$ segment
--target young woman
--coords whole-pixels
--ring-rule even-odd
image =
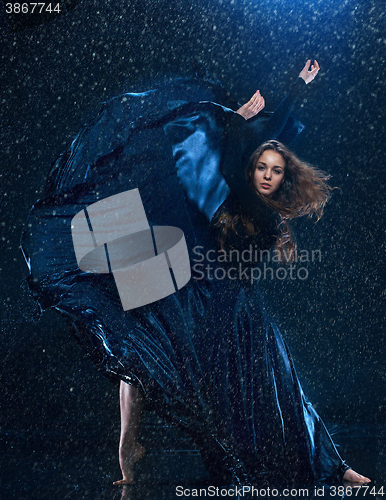
[[[270,481],[283,482],[289,479],[307,482],[338,475],[346,481],[362,483],[370,480],[350,469],[341,460],[325,427],[302,392],[289,351],[276,326],[263,309],[258,291],[247,281],[237,282],[236,276],[229,275],[216,288],[215,307],[226,327],[222,330],[217,320],[213,327],[216,331],[216,348],[205,353],[212,361],[206,365],[211,371],[212,398],[215,415],[227,415],[217,422],[218,433],[242,461],[250,477],[264,477]],[[288,263],[295,257],[296,247],[291,238],[288,223],[290,219],[304,215],[322,216],[324,206],[330,196],[330,189],[327,183],[328,175],[302,162],[280,142],[270,139],[255,150],[244,168],[249,149],[255,145],[257,140],[279,135],[294,99],[289,97],[282,103],[267,126],[257,132],[247,127],[245,121],[257,115],[264,107],[264,100],[258,90],[248,103],[238,109],[227,125],[226,132],[228,137],[222,164],[222,172],[231,192],[213,216],[211,223],[212,231],[224,255],[250,248],[261,251],[274,247],[280,258]],[[114,484],[131,484],[134,480],[132,467],[145,451],[137,440],[142,402],[141,393],[134,387],[121,383],[121,436],[119,454],[123,478]],[[319,70],[317,61],[309,72],[310,60],[298,76],[307,84],[315,78]],[[230,269],[234,264],[230,258],[221,260],[221,266]],[[174,145],[174,152],[180,153],[182,148]],[[212,203],[206,197],[206,207]]]
[[[342,461],[323,423],[302,391],[289,350],[276,325],[266,312],[260,298],[257,283],[240,280],[237,287],[232,277],[232,284],[222,280],[222,290],[231,309],[234,328],[228,330],[228,338],[218,344],[223,366],[234,368],[218,374],[218,379],[223,379],[223,390],[217,398],[220,406],[232,405],[232,422],[225,422],[225,434],[236,443],[243,443],[238,451],[249,471],[254,469],[256,462],[269,469],[280,485],[290,478],[304,482],[331,477],[334,466],[344,481],[366,483],[369,479],[355,472]],[[212,219],[212,228],[223,252],[231,256],[232,252],[250,248],[262,250],[273,248],[283,263],[290,263],[294,258],[297,251],[287,224],[290,219],[304,215],[321,217],[324,206],[330,196],[330,189],[326,182],[330,176],[301,161],[281,143],[275,140],[266,141],[253,153],[245,169],[245,176],[236,157],[240,157],[234,139],[238,137],[242,123],[232,126],[229,156],[225,156],[224,174],[232,192]],[[241,384],[235,367],[244,371]],[[254,443],[248,452],[245,448],[245,443]],[[237,301],[232,309],[231,301]]]
[[[32,208],[22,240],[22,246],[30,271],[29,283],[43,311],[53,307],[66,318],[77,340],[105,375],[121,384],[122,422],[120,457],[124,483],[133,481],[132,465],[145,453],[137,439],[142,400],[170,422],[182,428],[197,444],[213,481],[242,485],[268,478],[273,484],[289,481],[309,483],[315,480],[341,478],[361,482],[368,480],[348,469],[338,454],[322,422],[302,393],[288,350],[276,326],[264,309],[258,290],[241,279],[214,280],[196,275],[179,291],[154,303],[125,312],[122,308],[112,274],[87,273],[78,268],[70,229],[73,217],[91,204],[127,190],[138,189],[150,223],[159,226],[176,226],[183,230],[192,262],[217,250],[213,234],[225,250],[234,247],[244,248],[249,237],[261,248],[269,248],[277,240],[282,253],[289,249],[287,223],[289,218],[306,213],[320,213],[329,194],[323,176],[316,174],[298,184],[297,161],[287,161],[283,148],[275,142],[252,158],[249,182],[244,177],[244,167],[257,145],[269,139],[287,140],[295,127],[288,117],[296,97],[318,72],[317,62],[310,70],[308,61],[298,80],[273,115],[250,120],[265,104],[259,92],[241,109],[228,93],[205,77],[181,80],[141,94],[125,94],[105,103],[99,115],[84,128],[54,165],[48,178],[44,195]],[[307,193],[304,198],[303,186],[319,185],[319,196]],[[283,222],[277,230],[277,213]]]

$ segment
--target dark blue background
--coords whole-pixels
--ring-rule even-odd
[[[197,57],[243,103],[259,88],[265,98],[268,111],[276,106],[308,58],[318,59],[322,71],[308,89],[307,100],[296,115],[307,127],[292,147],[303,159],[333,174],[332,184],[338,187],[318,224],[303,219],[295,222],[299,248],[322,251],[322,262],[308,263],[308,280],[264,281],[261,286],[292,350],[305,391],[324,419],[333,423],[385,423],[386,390],[385,347],[385,149],[385,71],[386,37],[384,0],[255,0],[82,1],[68,14],[36,28],[12,33],[4,8],[0,8],[1,38],[1,73],[0,104],[1,126],[1,287],[3,408],[1,414],[4,428],[18,430],[62,424],[71,429],[104,423],[116,438],[119,422],[117,390],[97,372],[72,339],[63,320],[51,311],[36,324],[31,320],[35,307],[24,280],[28,272],[19,248],[19,239],[30,207],[41,194],[49,167],[82,126],[98,112],[102,102],[122,92],[143,90],[174,75],[189,75],[192,60]]]

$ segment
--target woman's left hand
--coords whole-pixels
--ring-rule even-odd
[[[310,65],[312,60],[308,60],[299,75],[299,77],[303,79],[304,80],[306,84],[310,83],[316,76],[318,73],[320,68],[318,62],[315,60],[313,65],[311,65],[311,70],[309,70]]]
[[[265,101],[259,90],[258,90],[246,104],[239,108],[236,112],[242,116],[247,120],[258,114],[265,106]]]

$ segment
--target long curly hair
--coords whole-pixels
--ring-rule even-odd
[[[288,263],[293,261],[296,256],[296,244],[293,239],[289,225],[291,219],[307,215],[311,217],[315,215],[318,221],[323,213],[324,208],[331,195],[332,188],[326,183],[330,175],[302,161],[279,141],[271,140],[262,144],[252,155],[246,168],[245,173],[246,178],[251,187],[256,191],[256,195],[269,207],[280,215],[280,220],[277,230],[275,249],[280,260]],[[265,150],[271,150],[280,154],[285,161],[285,169],[284,180],[277,191],[270,197],[259,194],[252,183],[259,158]],[[236,225],[239,220],[243,226],[247,235],[254,235],[259,234],[258,221],[242,207],[241,203],[236,203],[234,212],[221,211],[217,216],[213,226],[220,228],[220,241],[222,248],[226,248],[227,238],[230,230],[236,232]]]

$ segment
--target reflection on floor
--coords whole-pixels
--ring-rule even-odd
[[[112,486],[112,482],[121,478],[117,456],[117,445],[119,438],[119,429],[108,435],[104,429],[65,428],[41,430],[37,428],[20,431],[2,430],[1,500],[16,499],[21,500],[66,499],[105,500],[165,500],[190,497],[211,498],[290,498],[342,497],[343,489],[313,486],[306,490],[285,491],[282,487],[259,488],[257,484],[252,495],[248,488],[236,491],[228,487],[224,489],[211,487],[210,482],[198,451],[191,442],[175,429],[166,425],[152,414],[148,412],[142,427],[141,441],[147,449],[146,456],[135,466],[136,484],[124,489]],[[343,457],[358,471],[373,479],[372,487],[345,491],[345,496],[362,497],[372,500],[386,498],[386,426],[368,424],[360,426],[337,426],[329,427]]]

